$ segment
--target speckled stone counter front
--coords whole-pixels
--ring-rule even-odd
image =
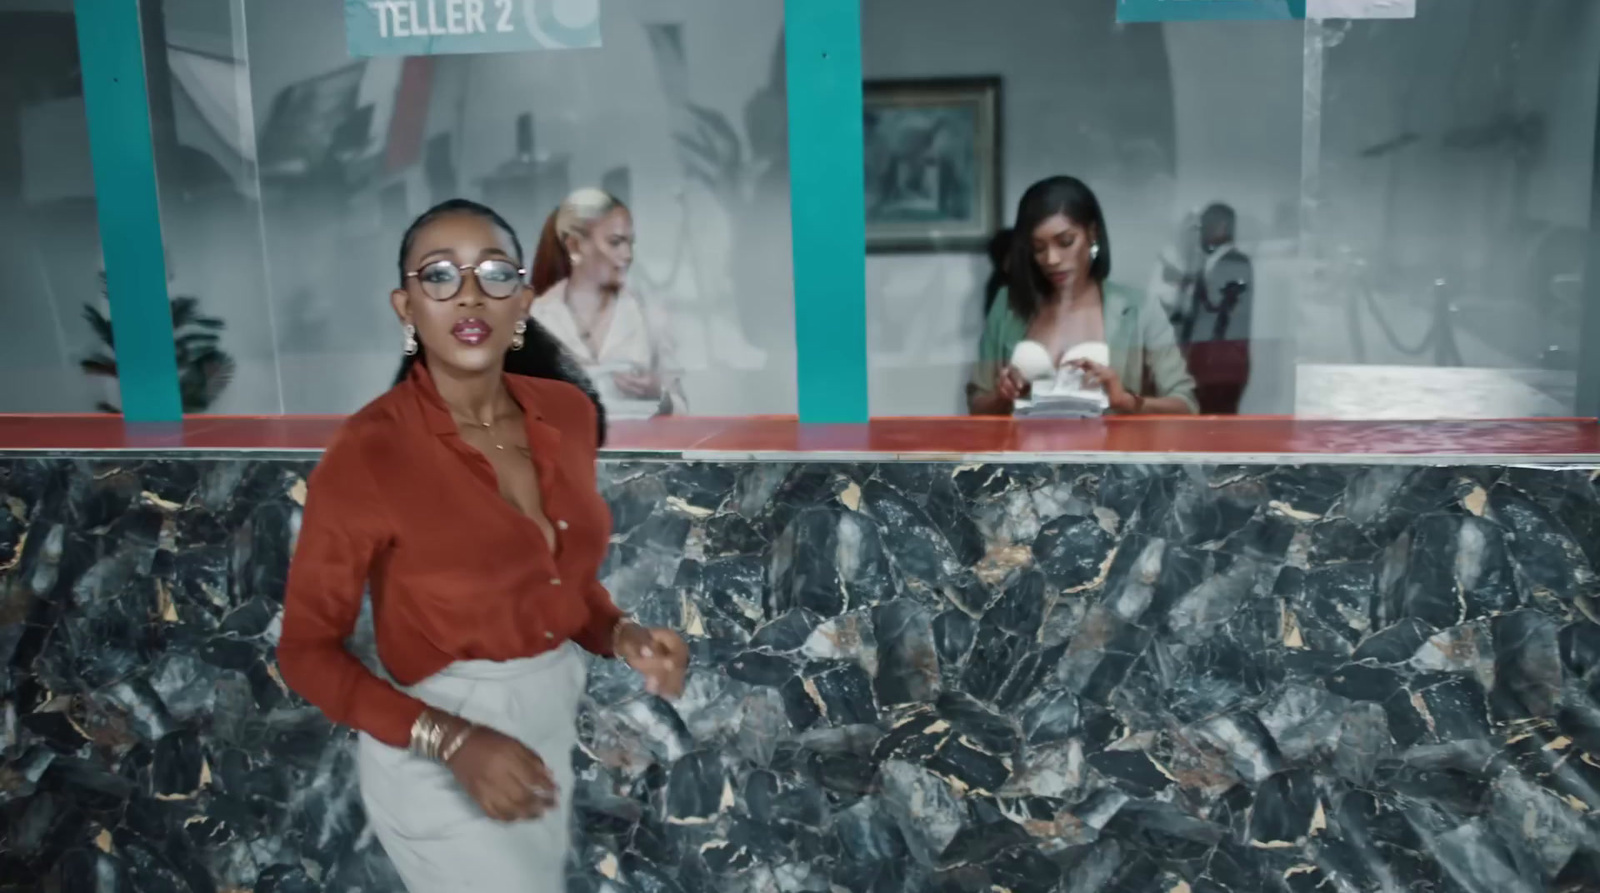
[[[627,669],[596,663],[583,722],[573,891],[777,893],[1268,891],[1513,893],[1600,889],[1600,625],[1595,624],[1600,507],[1591,470],[1310,466],[607,463],[601,469],[617,530],[604,578],[625,609],[686,632],[695,652],[689,693],[675,705],[645,695]],[[0,890],[296,893],[400,890],[362,816],[348,735],[285,690],[271,657],[309,459],[0,458]]]

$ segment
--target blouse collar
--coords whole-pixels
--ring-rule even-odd
[[[414,362],[405,385],[413,392],[428,429],[434,434],[458,434],[459,430],[456,422],[438,391],[434,380],[423,361]],[[516,376],[508,376],[504,378],[512,397],[520,405],[531,429],[535,422],[544,424],[544,417],[537,400],[532,399],[529,391],[520,386]]]

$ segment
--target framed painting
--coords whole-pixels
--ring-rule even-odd
[[[981,251],[1001,221],[1001,181],[1000,78],[867,81],[864,87],[864,115],[867,247],[869,251]]]

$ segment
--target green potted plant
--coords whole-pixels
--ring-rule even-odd
[[[201,314],[198,299],[190,295],[171,298],[172,324],[182,409],[186,413],[206,412],[231,381],[235,370],[235,361],[219,347],[220,333],[226,326],[222,319]],[[113,332],[109,316],[94,304],[85,304],[84,318],[94,330],[103,348],[80,361],[80,366],[88,375],[115,378],[118,374]],[[97,405],[102,412],[120,413],[120,407],[101,400]],[[102,274],[101,288],[104,299],[106,285]]]

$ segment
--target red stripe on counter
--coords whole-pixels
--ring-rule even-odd
[[[1600,425],[1591,419],[1556,419],[1384,422],[1309,420],[1263,417],[1151,417],[1101,420],[883,419],[864,425],[802,425],[790,417],[674,418],[613,423],[608,444],[609,450],[658,452],[806,453],[810,452],[963,455],[1003,453],[1183,453],[1243,455],[1594,456],[1600,460]],[[324,448],[342,421],[336,417],[194,417],[172,424],[125,424],[117,417],[100,415],[0,416],[0,450],[315,450]]]

